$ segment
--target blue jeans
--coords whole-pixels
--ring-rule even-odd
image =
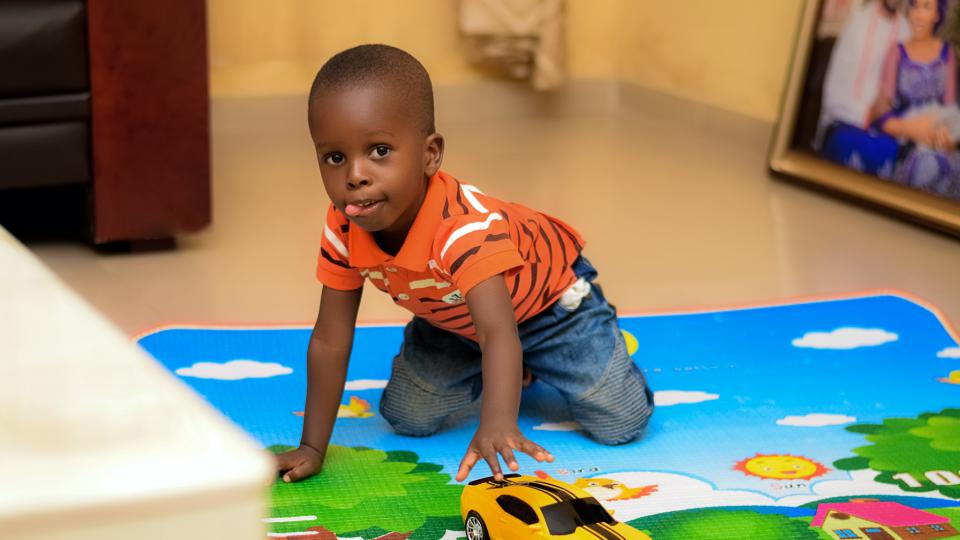
[[[825,158],[852,169],[890,179],[893,175],[900,148],[898,141],[885,133],[875,130],[864,130],[858,127],[842,122],[836,122],[827,129],[821,154]]]
[[[653,411],[653,397],[642,373],[629,356],[617,321],[615,309],[606,300],[599,286],[592,283],[591,292],[574,311],[569,311],[557,302],[542,312],[518,325],[524,364],[539,380],[556,388],[566,401],[572,416],[591,437],[604,444],[621,444],[634,439],[643,432]],[[426,436],[436,432],[447,417],[471,405],[482,393],[481,352],[478,344],[461,336],[437,328],[416,316],[406,327],[401,352],[394,358],[392,373],[381,400],[380,412],[400,435]],[[580,257],[573,264],[575,274],[591,282],[598,274],[587,259]]]

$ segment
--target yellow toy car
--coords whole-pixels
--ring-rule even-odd
[[[516,540],[561,538],[566,539],[621,540],[627,539],[650,540],[649,536],[623,523],[616,521],[600,503],[586,491],[551,478],[542,479],[534,476],[506,474],[503,481],[496,481],[492,476],[473,481],[464,487],[461,497],[461,512],[468,540]]]

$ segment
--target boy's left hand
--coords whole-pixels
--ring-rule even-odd
[[[466,454],[462,460],[456,477],[456,481],[464,481],[473,467],[482,458],[487,462],[496,480],[503,480],[503,475],[498,457],[502,456],[510,471],[517,471],[519,467],[514,456],[513,450],[519,450],[540,462],[551,462],[555,459],[549,452],[523,435],[515,423],[511,422],[489,425],[482,422],[468,447]]]

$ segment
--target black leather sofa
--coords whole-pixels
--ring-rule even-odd
[[[0,85],[0,223],[17,232],[37,231],[79,226],[85,214],[88,188],[91,178],[89,122],[90,105],[85,8],[82,0],[5,0],[0,3]]]
[[[0,0],[0,224],[20,236],[69,234],[97,243],[168,240],[178,233],[198,230],[210,222],[210,180],[205,0]]]

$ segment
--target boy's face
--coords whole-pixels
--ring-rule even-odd
[[[425,135],[415,112],[392,92],[368,87],[351,89],[323,91],[314,98],[309,119],[309,125],[325,189],[333,204],[351,220],[365,230],[402,241],[417,213],[424,197],[428,178],[437,172],[442,157],[443,139],[439,134]]]

